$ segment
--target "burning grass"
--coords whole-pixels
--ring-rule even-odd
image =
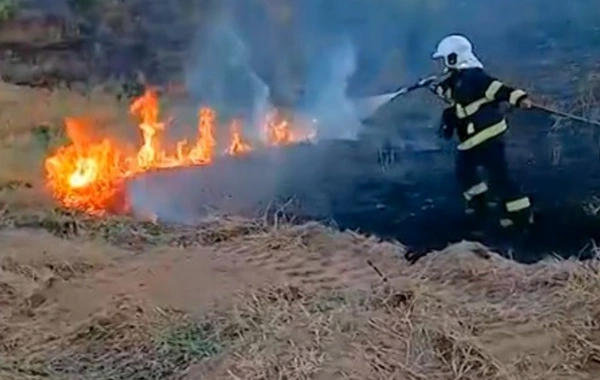
[[[280,110],[274,110],[265,116],[265,124],[257,131],[235,118],[222,121],[212,108],[202,107],[197,110],[196,130],[191,139],[171,140],[170,130],[188,128],[179,121],[168,115],[172,111],[167,98],[163,103],[155,89],[149,89],[127,107],[119,102],[114,96],[97,88],[84,96],[61,88],[50,91],[41,91],[0,83],[0,105],[5,111],[0,118],[0,157],[4,163],[0,175],[0,199],[18,203],[25,200],[14,195],[16,187],[34,189],[26,194],[27,202],[50,204],[48,193],[61,206],[98,215],[127,213],[128,207],[122,192],[122,186],[125,180],[142,172],[175,167],[210,164],[221,155],[242,155],[262,147],[285,145],[315,137],[313,126],[294,125]],[[137,127],[123,128],[133,122]],[[168,114],[164,120],[160,112]]]
[[[216,113],[212,108],[202,107],[198,110],[197,135],[193,142],[183,139],[169,145],[166,140],[165,133],[169,123],[161,120],[158,94],[156,90],[149,88],[146,92],[130,104],[130,112],[138,119],[142,140],[140,147],[127,150],[112,136],[96,137],[93,132],[94,128],[82,120],[71,118],[66,119],[66,132],[72,143],[61,147],[45,160],[48,185],[55,199],[66,207],[100,215],[112,212],[124,213],[128,211],[126,204],[114,204],[125,180],[141,173],[160,169],[211,164],[217,156],[225,154],[239,156],[247,153],[254,149],[252,144],[246,138],[240,121],[236,119],[231,120],[227,142],[224,148],[218,148],[217,134],[219,127]],[[312,129],[308,133],[300,132],[277,111],[266,116],[263,134],[263,145],[272,146],[286,145],[298,141],[312,138]]]

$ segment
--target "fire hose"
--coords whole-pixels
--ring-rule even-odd
[[[431,85],[438,81],[441,77],[434,75],[421,79],[411,85],[398,88],[396,91],[379,95],[363,98],[355,102],[355,108],[360,119],[364,121],[370,118],[382,106],[402,96],[422,88],[431,88]],[[558,110],[538,104],[533,104],[532,108],[546,113],[590,125],[600,127],[600,121],[591,119],[563,111]]]
[[[569,119],[586,124],[592,125],[600,127],[600,121],[598,121],[569,113],[553,109],[537,104],[533,104],[533,108],[551,114]]]

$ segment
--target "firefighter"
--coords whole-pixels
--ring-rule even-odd
[[[432,90],[450,105],[443,111],[440,132],[443,138],[450,139],[455,133],[459,141],[456,163],[456,175],[466,202],[466,212],[474,217],[473,221],[479,226],[486,216],[489,201],[488,184],[478,175],[478,169],[482,167],[487,170],[489,186],[503,199],[503,214],[500,220],[501,227],[520,226],[527,226],[533,223],[533,216],[530,199],[510,180],[506,161],[504,136],[508,126],[501,104],[507,102],[514,107],[531,108],[532,104],[526,92],[510,87],[486,73],[480,60],[475,56],[471,42],[466,37],[459,35],[450,35],[440,41],[432,58],[436,60],[442,60],[447,77],[443,81],[432,85]]]

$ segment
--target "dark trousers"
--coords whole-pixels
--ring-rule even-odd
[[[502,225],[511,225],[524,215],[529,219],[530,211],[530,201],[528,197],[523,195],[520,190],[509,177],[508,169],[505,152],[505,145],[503,137],[499,136],[483,143],[468,150],[458,152],[456,159],[456,171],[457,179],[462,189],[464,198],[467,202],[467,209],[475,211],[487,206],[485,199],[490,189],[502,198],[504,215],[501,221]],[[478,171],[481,166],[487,171],[489,185],[480,177]]]

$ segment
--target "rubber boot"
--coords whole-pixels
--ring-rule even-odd
[[[477,196],[467,202],[465,213],[467,217],[467,226],[470,232],[474,235],[479,236],[483,234],[483,228],[486,220],[488,216],[488,204],[484,193],[481,195]]]
[[[518,212],[510,213],[506,213],[504,217],[500,221],[500,225],[506,229],[524,231],[522,232],[527,232],[531,229],[535,222],[533,211],[530,207],[526,209]]]

